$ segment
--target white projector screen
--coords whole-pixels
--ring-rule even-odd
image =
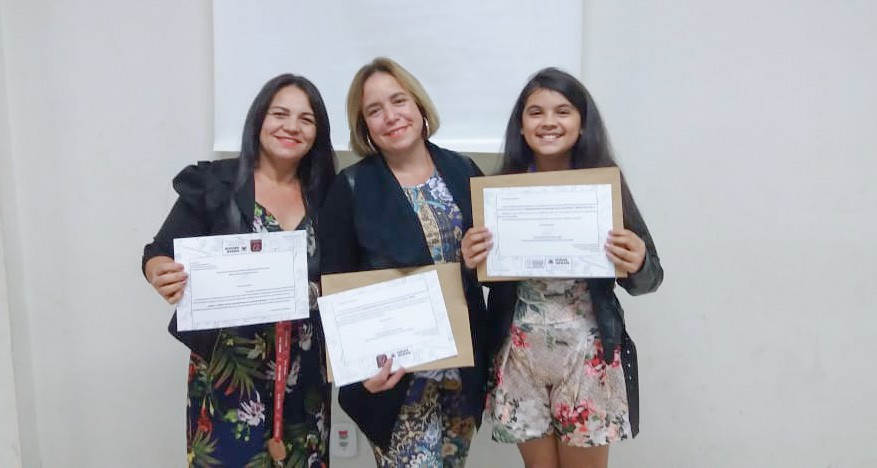
[[[391,57],[420,79],[438,109],[442,126],[432,140],[450,149],[467,152],[500,152],[504,129],[516,97],[529,76],[544,66],[557,66],[577,76],[581,68],[582,28],[582,6],[580,0],[545,0],[541,2],[511,2],[504,0],[415,2],[382,0],[326,1],[260,0],[253,2],[234,0],[214,0],[214,40],[215,116],[214,151],[239,152],[243,122],[250,103],[264,82],[277,74],[289,72],[305,76],[316,84],[325,100],[331,121],[333,143],[337,151],[349,149],[349,137],[344,100],[354,72],[377,55]]]

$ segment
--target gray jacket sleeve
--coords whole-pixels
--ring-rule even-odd
[[[663,269],[653,240],[646,224],[640,213],[624,178],[622,176],[622,197],[624,213],[624,226],[638,235],[645,242],[646,252],[644,262],[640,270],[630,275],[626,278],[619,278],[617,283],[632,295],[640,295],[656,291],[663,281]]]

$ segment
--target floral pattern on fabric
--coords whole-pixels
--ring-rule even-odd
[[[492,436],[498,442],[519,443],[553,434],[564,444],[582,447],[604,445],[631,437],[625,383],[619,350],[615,351],[614,360],[607,365],[603,359],[603,351],[585,280],[548,280],[536,279],[521,282],[512,326],[506,343],[496,360],[493,386],[488,401],[488,411],[494,426]]]
[[[463,467],[476,429],[474,417],[466,416],[466,404],[459,380],[447,379],[439,381],[431,379],[414,378],[410,386],[393,432],[390,444],[386,452],[375,446],[372,446],[377,465],[382,468],[409,467],[441,468],[446,467]]]
[[[476,429],[476,418],[462,391],[462,385],[458,368],[415,372],[392,434],[390,444],[386,451],[372,445],[378,467],[416,466],[421,467],[463,467]],[[437,263],[459,261],[463,221],[461,212],[442,178],[434,173],[423,185],[402,188],[420,222],[432,259]]]
[[[460,251],[463,221],[461,212],[452,195],[443,180],[438,173],[434,173],[425,183],[417,186],[403,188],[407,198],[419,220],[428,246],[435,263],[459,262],[460,258]],[[460,379],[459,372],[456,368],[445,370],[433,370],[416,372],[416,376],[437,380],[450,379]]]
[[[431,254],[435,263],[448,262],[458,262],[460,258],[460,245],[463,233],[463,223],[462,214],[442,178],[436,172],[423,184],[411,187],[402,187],[420,222]]]
[[[229,466],[234,467],[276,467],[267,450],[267,441],[272,438],[275,364],[275,327],[273,323],[221,329],[211,357],[207,360],[192,352],[190,359],[188,385],[187,445],[189,465],[197,467]],[[324,350],[315,307],[312,302],[311,318],[293,321],[290,355],[290,371],[286,383],[283,422],[283,440],[287,453],[283,467],[328,467],[328,447],[330,404],[331,392],[325,376]],[[307,215],[298,228],[307,232],[309,275],[313,280],[319,277],[317,251],[312,220]],[[282,230],[278,221],[256,202],[252,232],[273,232]]]

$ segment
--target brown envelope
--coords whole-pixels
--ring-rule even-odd
[[[436,270],[438,275],[458,355],[405,369],[410,372],[424,370],[443,369],[474,366],[474,360],[469,321],[469,313],[463,289],[459,263],[441,263],[420,267],[397,269],[390,269],[326,275],[321,276],[323,294],[331,294],[419,273]],[[330,382],[334,380],[327,349],[326,359],[328,371],[328,378]]]
[[[539,172],[470,178],[473,215],[473,223],[475,227],[484,226],[484,201],[483,188],[538,186],[602,184],[610,184],[612,188],[613,220],[613,229],[623,229],[623,219],[621,193],[620,171],[616,166],[607,168],[583,169],[547,172]],[[486,262],[478,266],[478,281],[485,282],[528,279],[517,277],[507,277],[487,276]],[[616,277],[626,277],[627,273],[616,268]]]

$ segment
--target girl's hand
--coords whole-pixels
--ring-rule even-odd
[[[461,242],[461,254],[467,268],[474,269],[480,264],[484,262],[489,252],[493,245],[492,240],[492,235],[486,227],[475,227],[468,230],[465,234]]]
[[[396,372],[391,373],[393,358],[391,357],[386,360],[379,373],[363,382],[363,386],[371,393],[377,393],[392,389],[396,386],[406,372],[404,368],[400,368]]]
[[[605,249],[608,257],[618,269],[631,274],[635,273],[640,270],[644,262],[646,252],[645,243],[632,231],[625,229],[619,230],[611,230],[607,239]]]

